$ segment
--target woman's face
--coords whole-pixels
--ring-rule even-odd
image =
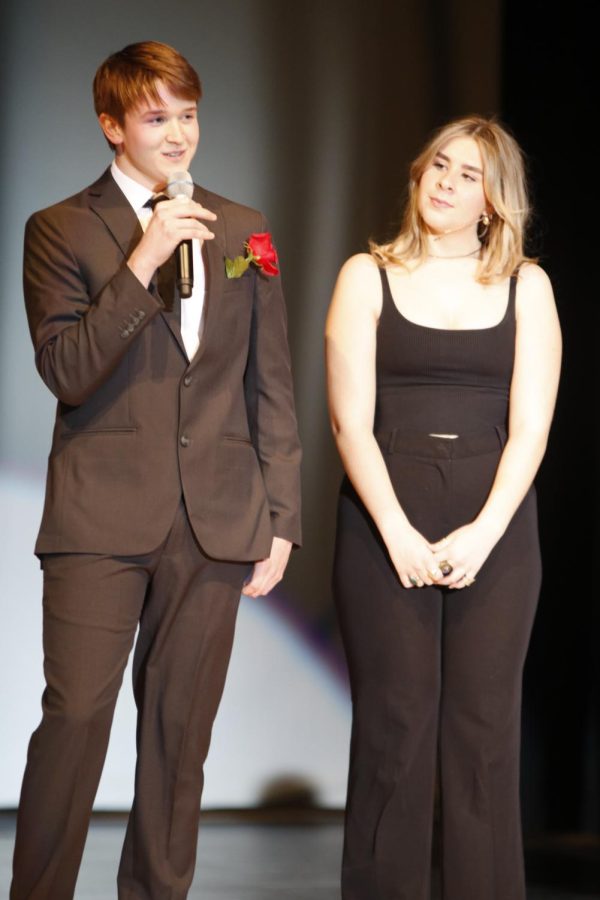
[[[473,232],[476,236],[478,222],[483,212],[489,209],[483,186],[483,164],[479,148],[475,140],[470,137],[455,137],[442,146],[422,175],[418,188],[418,203],[419,211],[429,231],[436,235]]]

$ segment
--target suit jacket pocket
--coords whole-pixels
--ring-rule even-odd
[[[98,428],[72,430],[54,437],[50,458],[57,458],[61,456],[67,456],[71,465],[74,460],[90,463],[93,459],[103,459],[122,460],[125,455],[131,455],[134,451],[132,442],[138,433],[138,429],[134,427],[113,427],[104,429]]]
[[[249,510],[259,511],[266,503],[265,487],[259,462],[254,447],[249,439],[236,437],[223,437],[220,444],[213,477],[211,481],[211,505],[230,513],[233,508],[246,515]]]
[[[249,270],[238,278],[226,279],[223,286],[223,294],[231,295],[239,292],[241,297],[250,297],[253,289],[254,281],[253,273]]]
[[[222,437],[225,442],[237,444],[235,443],[246,445],[253,446],[251,440],[249,436],[229,434]]]
[[[134,433],[138,430],[135,426],[125,426],[127,427],[85,428],[73,429],[63,434],[62,436],[67,439],[87,435],[118,435]]]

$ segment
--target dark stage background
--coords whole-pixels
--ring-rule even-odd
[[[579,36],[587,29],[584,4],[570,4],[568,16],[533,0],[396,0],[339,0],[170,2],[167,10],[149,10],[142,2],[86,4],[45,0],[3,3],[1,72],[4,133],[1,169],[5,198],[2,214],[2,301],[0,347],[2,421],[12,423],[0,436],[3,465],[43,466],[53,413],[34,374],[26,336],[19,284],[22,227],[28,213],[88,184],[109,161],[92,117],[90,82],[100,59],[130,41],[152,37],[175,44],[198,68],[206,86],[200,121],[204,130],[195,180],[267,211],[278,244],[285,278],[301,431],[305,450],[305,549],[294,556],[282,595],[325,651],[340,660],[329,583],[336,492],[340,474],[326,416],[322,354],[322,329],[335,273],[346,256],[365,248],[368,237],[390,235],[398,219],[408,164],[432,128],[453,116],[473,112],[498,114],[511,126],[529,155],[536,212],[531,248],[553,279],[565,338],[564,374],[550,448],[538,480],[545,573],[543,592],[526,672],[524,715],[524,819],[528,832],[600,833],[599,615],[595,589],[586,587],[594,568],[591,515],[593,461],[586,408],[593,410],[591,288],[583,235],[591,232],[591,208],[574,208],[582,183],[583,130],[572,114],[574,99],[585,90]]]
[[[597,387],[595,356],[596,294],[589,263],[592,258],[592,206],[576,186],[586,156],[584,118],[591,96],[591,41],[586,37],[588,8],[581,2],[559,10],[537,1],[506,0],[503,47],[502,114],[519,137],[529,157],[536,214],[531,245],[553,280],[562,325],[565,348],[561,386],[551,441],[538,481],[544,576],[543,591],[526,670],[524,713],[524,760],[523,777],[525,824],[534,830],[600,833],[600,612],[595,588],[590,589],[580,576],[582,559],[589,560],[593,570],[597,556],[594,543],[597,458],[591,437],[596,427],[593,413]]]

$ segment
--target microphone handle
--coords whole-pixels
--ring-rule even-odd
[[[185,240],[178,245],[176,253],[177,257],[177,287],[181,298],[188,298],[192,295],[193,285],[193,268],[192,245],[191,240]]]

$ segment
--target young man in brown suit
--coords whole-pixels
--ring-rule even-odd
[[[44,573],[44,645],[46,682],[42,722],[31,738],[18,818],[11,900],[72,900],[93,802],[104,760],[116,697],[138,624],[134,661],[134,687],[138,716],[135,795],[117,879],[119,900],[184,900],[193,877],[204,760],[228,665],[240,590],[251,597],[267,593],[282,577],[292,545],[299,543],[299,448],[294,411],[283,297],[275,265],[255,261],[238,277],[227,278],[225,260],[245,255],[249,235],[268,231],[263,215],[195,186],[192,196],[153,202],[175,173],[188,170],[199,140],[197,105],[202,90],[196,73],[186,60],[165,44],[147,42],[128,46],[102,63],[94,82],[95,107],[103,133],[115,151],[115,162],[89,189],[32,216],[26,228],[24,268],[26,306],[38,370],[58,401],[43,517],[36,547]],[[174,252],[181,241],[191,241],[195,278],[191,297],[181,296],[175,285]]]

